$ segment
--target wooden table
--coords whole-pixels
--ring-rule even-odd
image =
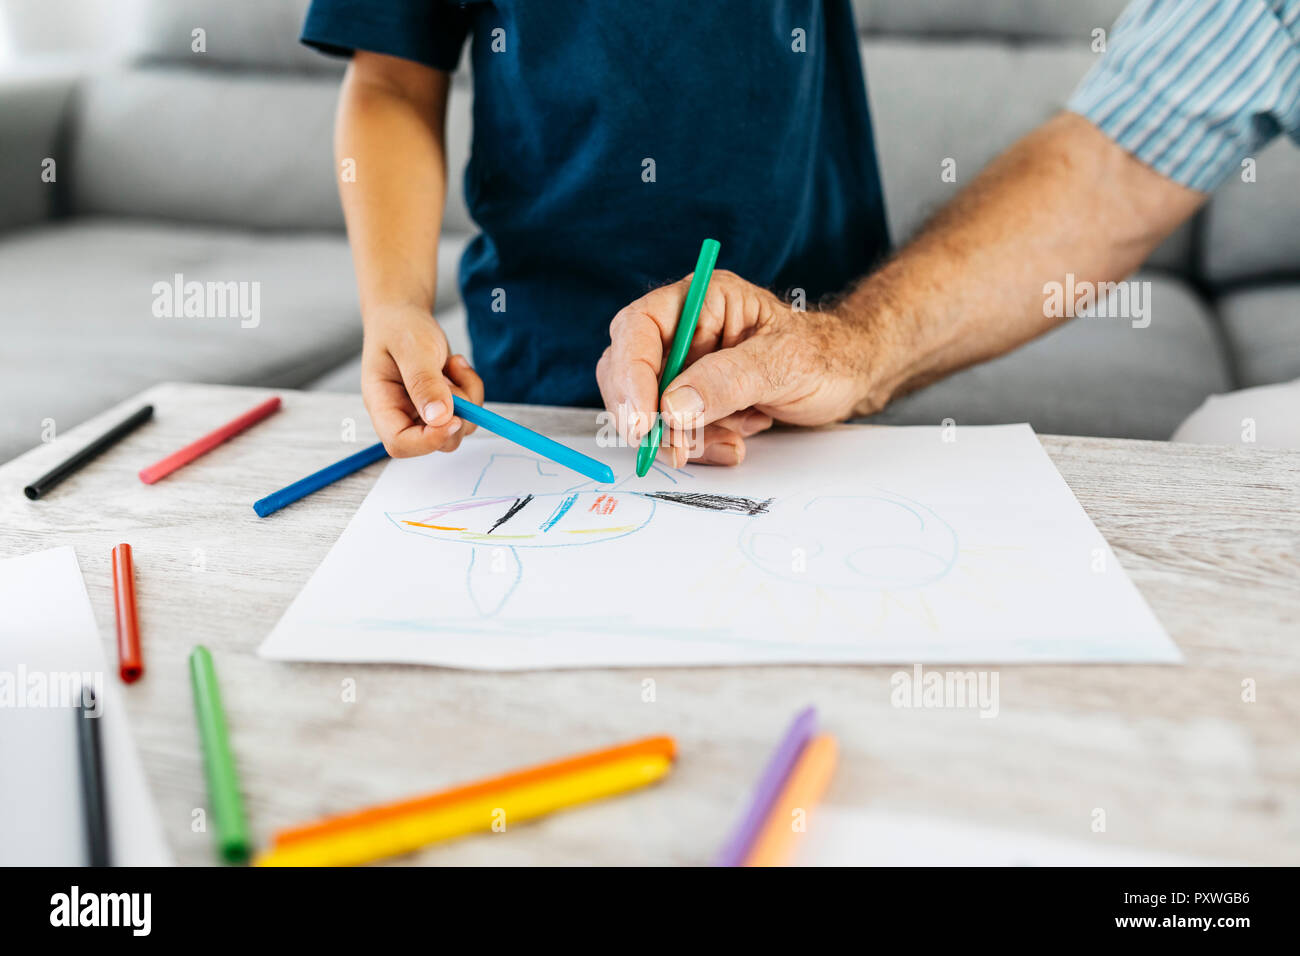
[[[185,661],[192,646],[206,643],[216,657],[254,831],[260,841],[286,824],[642,735],[670,732],[679,740],[681,760],[659,788],[517,828],[432,848],[410,859],[429,864],[702,864],[710,860],[790,715],[813,702],[840,741],[843,757],[827,802],[890,809],[1207,858],[1285,865],[1300,860],[1300,705],[1300,453],[1118,440],[1043,436],[1045,448],[1187,658],[1185,666],[1012,666],[1000,668],[1000,715],[982,720],[974,710],[904,710],[890,706],[890,677],[899,667],[863,666],[619,669],[495,674],[411,666],[272,663],[253,652],[329,549],[382,469],[376,465],[263,522],[251,510],[253,500],[374,440],[359,396],[285,392],[282,412],[155,487],[138,482],[136,470],[274,393],[258,389],[164,384],[0,468],[0,558],[69,543],[76,548],[109,658],[114,659],[109,549],[123,539],[134,546],[147,675],[126,691],[133,730],[177,860],[188,865],[212,862],[211,834],[191,832],[192,811],[206,803]],[[103,428],[147,400],[156,405],[156,419],[39,502],[25,500],[21,487]],[[594,432],[591,411],[516,407],[505,411],[553,435]],[[1095,807],[1106,813],[1106,833],[1090,832]],[[1255,702],[1243,701],[1243,681],[1254,681]],[[654,701],[642,699],[645,679],[655,680]]]

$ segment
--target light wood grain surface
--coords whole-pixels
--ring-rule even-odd
[[[798,707],[815,703],[841,745],[841,764],[827,797],[830,804],[895,809],[1064,837],[1230,861],[1285,864],[1300,861],[1300,705],[1300,453],[1085,438],[1042,437],[1048,452],[1186,657],[1184,666],[1009,666],[999,668],[1000,713],[984,720],[973,710],[908,710],[890,706],[892,667],[862,666],[619,669],[495,674],[410,666],[273,663],[253,652],[335,541],[383,466],[371,467],[264,521],[253,515],[252,501],[374,440],[359,396],[164,384],[0,468],[0,557],[68,544],[77,552],[109,659],[115,660],[109,549],[122,540],[133,545],[147,676],[125,693],[133,729],[173,852],[182,864],[212,863],[211,834],[191,832],[192,815],[206,800],[185,663],[192,646],[206,643],[215,655],[253,828],[259,840],[291,823],[643,735],[668,732],[678,738],[681,759],[658,788],[522,826],[429,849],[406,860],[431,864],[703,864],[715,852],[781,731]],[[272,394],[284,396],[282,412],[154,487],[138,482],[136,471]],[[38,503],[25,500],[21,487],[106,426],[149,400],[157,418]],[[545,433],[593,433],[594,412],[501,407]],[[1106,811],[1106,832],[1090,830],[1097,808]],[[1246,680],[1254,682],[1256,702],[1242,701]],[[644,700],[645,681],[654,680],[654,701]]]

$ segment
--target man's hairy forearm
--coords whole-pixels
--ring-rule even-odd
[[[355,181],[340,180],[340,191],[357,275],[363,316],[373,308],[394,305],[415,305],[432,313],[436,293],[438,241],[446,187],[444,128],[447,76],[413,64],[405,65],[359,53],[342,85],[334,148],[341,169],[348,160],[355,162]]]
[[[1084,119],[1069,113],[1059,115],[1015,144],[993,162],[947,206],[902,251],[838,302],[834,310],[858,329],[864,392],[855,414],[876,412],[894,397],[970,365],[1006,353],[1065,320],[1044,315],[1044,284],[1073,273],[1077,281],[1114,282],[1130,274],[1175,227],[1195,212],[1205,195],[1178,185],[1135,160]]]

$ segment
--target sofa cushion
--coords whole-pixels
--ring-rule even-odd
[[[332,138],[339,77],[331,75],[313,77],[212,72],[186,69],[142,68],[96,76],[85,83],[76,105],[72,149],[72,209],[79,214],[141,217],[270,229],[343,229],[343,220],[335,177]],[[467,86],[457,83],[449,102],[448,131],[449,193],[444,227],[448,233],[468,233],[472,227],[461,196],[461,175],[468,157],[469,101]]]
[[[1222,296],[1216,303],[1240,384],[1244,386],[1263,385],[1300,379],[1300,284],[1278,284],[1243,290]]]
[[[1182,442],[1244,446],[1250,448],[1275,448],[1300,450],[1300,418],[1294,413],[1300,406],[1300,380],[1241,389],[1225,395],[1212,395],[1178,427],[1171,440]]]
[[[83,220],[13,232],[0,237],[0,284],[5,296],[0,364],[6,407],[0,422],[0,461],[39,443],[45,418],[53,419],[59,433],[148,385],[167,380],[297,387],[324,373],[358,350],[361,335],[351,263],[345,239],[338,235],[277,236],[212,229],[181,229],[157,223]],[[187,282],[259,282],[260,323],[246,329],[240,317],[170,318],[154,316],[155,283],[172,283],[179,272]]]
[[[1210,394],[1232,388],[1227,360],[1220,347],[1217,330],[1204,304],[1180,281],[1153,273],[1139,273],[1135,279],[1152,281],[1150,327],[1134,328],[1128,319],[1077,318],[1016,351],[968,370],[900,399],[870,421],[893,424],[937,424],[948,418],[960,424],[987,424],[1028,421],[1038,432],[1167,440],[1180,422]]]
[[[1200,272],[1209,283],[1223,285],[1267,277],[1291,276],[1300,278],[1300,148],[1285,138],[1268,145],[1255,159],[1254,182],[1243,181],[1240,174],[1233,176],[1217,190],[1203,215],[1204,225],[1200,241]]]
[[[1037,45],[1016,47],[1004,43],[871,40],[862,46],[891,238],[899,246],[933,213],[965,187],[988,162],[1019,138],[1060,110],[1095,56],[1082,46]],[[1186,274],[1192,266],[1192,227],[1189,223],[1173,233],[1148,259],[1147,266]],[[955,160],[956,182],[941,180],[941,162]]]

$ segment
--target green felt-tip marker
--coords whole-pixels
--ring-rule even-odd
[[[200,645],[194,648],[189,659],[195,708],[209,792],[210,811],[215,820],[216,845],[219,856],[225,863],[246,863],[251,855],[252,842],[246,817],[212,657],[207,648]]]
[[[720,244],[717,240],[706,238],[702,243],[694,274],[685,299],[679,321],[661,378],[659,392],[661,397],[669,384],[681,373],[684,362],[695,333],[705,296],[720,249]],[[637,454],[636,471],[638,477],[645,477],[657,455],[662,437],[662,415],[656,414],[651,430],[644,436]]]

